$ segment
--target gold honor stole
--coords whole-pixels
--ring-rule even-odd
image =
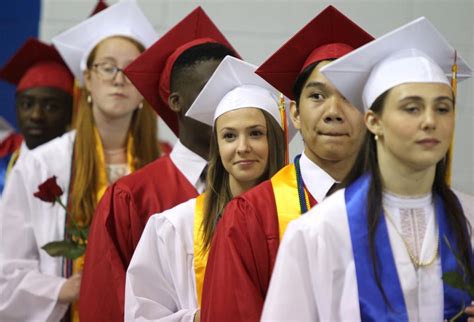
[[[200,194],[196,199],[194,218],[194,228],[193,232],[194,248],[194,266],[196,285],[196,289],[198,302],[198,306],[201,307],[202,291],[205,272],[207,263],[208,255],[208,250],[204,249],[203,228],[204,203],[205,199],[205,194]]]
[[[295,164],[293,163],[284,167],[271,178],[271,182],[273,189],[276,204],[279,227],[279,232],[280,242],[290,221],[300,217],[301,213],[300,201],[298,193],[298,182],[297,180]],[[307,205],[307,209],[310,209],[309,202],[309,198],[306,189],[304,189],[305,201]]]
[[[94,126],[94,133],[95,137],[96,145],[95,153],[97,154],[99,166],[98,167],[98,178],[97,201],[99,201],[109,185],[108,177],[107,177],[105,160],[103,147],[101,139],[98,130]],[[133,161],[134,157],[132,153],[133,151],[133,138],[131,134],[129,134],[127,140],[127,163],[131,173],[135,170]],[[81,256],[73,261],[72,274],[79,272],[83,270],[84,262],[84,256]],[[71,322],[79,322],[79,302],[77,301],[73,303],[71,313]]]
[[[105,192],[109,184],[109,183],[106,171],[106,166],[104,154],[104,150],[100,136],[98,131],[94,126],[94,132],[96,144],[96,154],[98,157],[98,165],[99,163],[98,172],[98,178],[97,201],[99,201]],[[130,172],[130,173],[134,172],[134,154],[133,156],[134,141],[130,132],[127,138],[127,162]]]
[[[7,177],[11,171],[13,167],[18,159],[20,155],[20,151],[21,147],[20,147],[12,153],[10,160],[8,163],[7,167],[6,174],[5,176]]]

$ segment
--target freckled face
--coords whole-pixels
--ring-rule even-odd
[[[84,72],[84,76],[85,84],[92,98],[93,110],[94,116],[107,119],[130,117],[139,104],[143,99],[143,97],[126,76],[120,70],[111,80],[104,76],[108,66],[114,66],[123,69],[140,55],[140,51],[135,44],[126,38],[116,37],[110,37],[101,42],[98,46],[95,55],[92,68]],[[104,71],[98,70],[106,68]]]

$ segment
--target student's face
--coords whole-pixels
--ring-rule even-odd
[[[323,164],[327,162],[337,162],[349,160],[355,160],[356,155],[361,145],[365,131],[365,127],[362,113],[348,102],[325,77],[324,75],[320,73],[320,69],[330,62],[322,62],[317,65],[308,78],[302,90],[298,109],[293,101],[291,107],[291,114],[293,123],[300,132],[303,138],[305,146],[305,154],[314,162],[318,164]]]
[[[181,76],[179,88],[176,93],[172,93],[170,96],[170,100],[175,102],[170,102],[170,107],[180,115],[180,138],[187,136],[192,136],[192,140],[198,149],[208,149],[212,132],[212,128],[206,124],[185,116],[185,114],[218,66],[222,60],[210,59],[211,60],[200,61],[183,71],[185,76]]]
[[[434,83],[407,83],[392,88],[386,97],[381,116],[377,116],[370,109],[365,116],[369,130],[378,136],[377,145],[379,158],[387,160],[391,166],[396,167],[400,165],[416,170],[422,170],[436,165],[446,154],[451,142],[454,130],[454,108],[452,91],[449,85]]]
[[[231,187],[235,184],[242,187],[252,186],[258,183],[259,178],[264,174],[267,168],[269,149],[268,145],[266,121],[262,111],[260,109],[248,107],[230,111],[222,115],[217,119],[215,124],[220,156],[224,167],[229,174],[229,180]]]
[[[126,38],[114,37],[106,39],[99,44],[96,50],[91,69],[84,71],[84,77],[86,86],[91,96],[94,116],[103,118],[108,120],[126,117],[130,117],[143,98],[139,92],[122,72],[118,72],[115,76],[111,77],[107,75],[107,71],[115,66],[121,69],[123,69],[140,55],[140,51],[135,44]]]
[[[49,141],[54,138],[60,136],[65,132],[71,121],[72,113],[72,98],[70,94],[59,89],[48,87],[37,87],[24,90],[16,94],[16,113],[20,131],[24,137],[26,145],[31,149]]]

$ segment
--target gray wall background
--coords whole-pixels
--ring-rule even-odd
[[[258,65],[262,62],[311,19],[329,4],[333,5],[373,35],[377,37],[418,17],[424,16],[431,20],[470,65],[474,68],[474,0],[337,0],[333,1],[287,0],[204,0],[200,1],[184,0],[139,0],[137,1],[160,35],[164,33],[198,5],[202,7],[243,57],[248,62]],[[461,82],[458,87],[458,96],[453,186],[462,191],[474,195],[474,110],[474,80]],[[40,29],[40,38],[49,41],[55,35],[86,18],[96,4],[95,0],[43,0],[42,23]],[[164,123],[160,122],[160,136],[171,143],[177,140]],[[303,147],[301,139],[298,135],[291,143],[290,152],[292,156],[302,151]],[[115,0],[107,0],[108,4],[114,4]]]

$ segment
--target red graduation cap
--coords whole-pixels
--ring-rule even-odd
[[[107,8],[109,8],[108,7],[107,3],[103,0],[99,0],[96,5],[92,12],[91,12],[90,16],[92,16],[101,11]]]
[[[52,45],[48,45],[34,38],[29,38],[23,45],[0,70],[0,78],[17,86],[16,93],[34,87],[54,87],[69,93],[72,95],[73,89],[74,77],[65,64],[59,53]]]
[[[224,36],[210,19],[201,7],[198,7],[171,29],[135,60],[125,69],[125,73],[131,81],[176,135],[178,135],[178,121],[176,115],[168,106],[168,99],[170,92],[170,81],[172,68],[176,60],[183,52],[192,47],[205,43],[219,43],[233,50],[233,48]]]
[[[336,59],[361,46],[369,42],[374,39],[371,35],[366,32],[342,13],[332,6],[329,6],[307,24],[261,65],[256,72],[258,74],[278,89],[289,98],[294,99],[292,88],[293,84],[300,72],[304,70],[307,66],[315,62],[330,59]]]

